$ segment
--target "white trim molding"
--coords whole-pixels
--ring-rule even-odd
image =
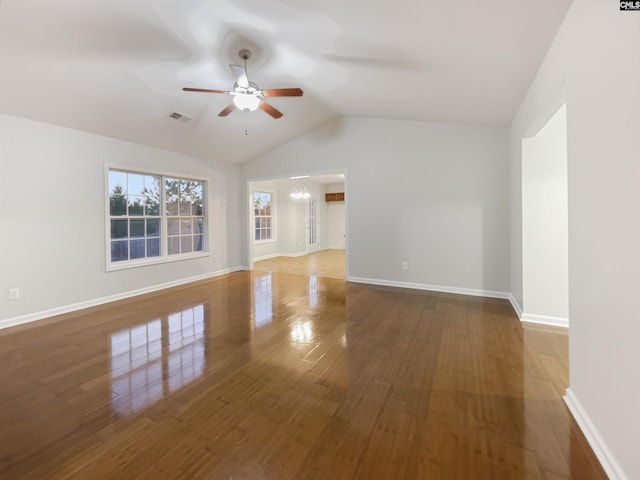
[[[540,324],[560,327],[569,328],[569,319],[565,318],[539,315],[530,314],[523,312],[520,316],[520,320],[523,322],[535,323]]]
[[[357,283],[412,289],[432,291],[436,292],[457,294],[493,298],[508,299],[510,294],[506,292],[463,288],[416,283],[385,280],[348,276],[346,281]]]
[[[518,318],[523,322],[569,328],[569,319],[565,318],[531,314],[523,312],[519,304],[514,297],[510,292],[508,298]]]
[[[278,253],[265,255],[257,257],[256,256],[253,260],[254,262],[278,257],[300,257],[309,254],[308,252],[304,251],[303,252],[293,253]],[[326,250],[328,249],[324,249],[322,250]]]
[[[51,317],[84,309],[128,298],[194,282],[220,276],[238,271],[248,270],[248,267],[235,267],[206,274],[191,277],[121,293],[81,302],[21,316],[0,320],[0,329],[3,329],[24,324]]]
[[[253,260],[254,262],[274,258],[281,256],[281,254],[279,253],[273,253],[275,254],[271,254],[263,255],[258,257],[254,257]]]
[[[582,431],[597,457],[606,473],[611,480],[629,480],[627,476],[600,434],[576,396],[572,389],[568,387],[566,394],[563,398],[568,408]]]
[[[515,298],[512,293],[509,293],[508,298],[518,318],[518,319],[522,319],[523,312],[520,306]]]
[[[302,252],[286,254],[281,254],[281,256],[288,257],[300,257],[304,256],[308,254],[308,252],[304,251]]]

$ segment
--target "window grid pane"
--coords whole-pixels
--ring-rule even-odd
[[[315,198],[309,199],[308,222],[308,245],[315,245],[317,242],[317,202]]]
[[[268,192],[261,192],[255,191],[253,193],[254,223],[254,237],[255,241],[265,241],[273,239],[272,222],[272,193]]]
[[[124,263],[130,260],[143,260],[147,258],[184,254],[205,251],[205,211],[204,182],[190,179],[173,178],[116,170],[108,170],[108,198],[109,206],[108,231],[111,253],[110,257],[111,263]],[[168,252],[162,253],[163,237],[166,242]]]

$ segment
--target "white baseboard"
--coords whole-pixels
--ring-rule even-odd
[[[413,289],[456,294],[493,298],[508,299],[510,294],[506,292],[472,289],[444,286],[407,282],[394,281],[348,276],[347,281],[355,283],[359,283],[386,286]]]
[[[577,398],[571,388],[567,388],[566,394],[563,398],[569,410],[578,424],[601,464],[606,473],[611,480],[628,480],[628,477],[623,470],[606,444],[604,440]]]
[[[292,253],[278,253],[260,256],[258,257],[254,257],[253,261],[256,262],[258,261],[265,260],[278,257],[300,257],[306,255],[307,253],[305,250],[304,252]]]
[[[522,310],[520,306],[513,295],[510,293],[508,297],[509,300],[519,320],[520,319],[521,319],[523,314]]]
[[[527,322],[560,327],[569,328],[569,319],[566,318],[537,315],[522,312],[519,319],[523,322]]]
[[[254,262],[274,258],[281,256],[281,254],[280,253],[277,253],[273,254],[263,255],[258,257],[254,257],[253,260]]]
[[[300,252],[294,253],[278,253],[260,256],[258,257],[254,257],[253,261],[255,262],[269,259],[279,257],[299,257],[304,256],[308,254],[308,252],[304,251]],[[320,249],[317,251],[325,250],[327,249]]]
[[[280,254],[280,256],[287,257],[299,257],[307,255],[307,252],[305,251],[301,252],[295,253],[286,253]]]
[[[517,316],[523,322],[525,322],[569,328],[569,320],[566,318],[546,316],[524,313],[513,295],[509,293],[508,298]]]
[[[12,327],[63,314],[68,313],[136,296],[154,292],[190,283],[215,277],[242,270],[248,270],[248,267],[235,267],[214,272],[190,277],[174,281],[125,292],[85,301],[21,316],[0,320],[0,329]]]

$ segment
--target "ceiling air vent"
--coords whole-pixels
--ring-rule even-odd
[[[168,115],[169,118],[181,121],[185,123],[187,123],[192,120],[192,118],[183,114],[174,111]]]

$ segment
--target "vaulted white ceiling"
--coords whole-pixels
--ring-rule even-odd
[[[243,162],[339,116],[507,125],[521,102],[572,0],[322,0],[0,0],[0,111],[143,144],[231,162]],[[302,98],[270,98],[270,103],[285,114],[276,120],[259,110],[248,114],[236,110],[226,119],[216,116],[231,100],[225,95],[182,92],[183,86],[229,90],[235,82],[227,64],[241,62],[236,52],[247,47],[254,53],[248,64],[249,78],[263,88],[300,87],[305,91]],[[189,123],[168,118],[170,112],[178,112],[192,118]]]

